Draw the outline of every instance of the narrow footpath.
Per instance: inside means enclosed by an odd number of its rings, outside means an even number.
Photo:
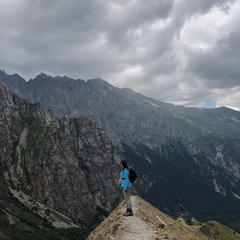
[[[126,217],[125,216],[119,227],[122,230],[118,232],[118,236],[112,236],[111,240],[112,239],[117,240],[137,240],[141,239],[148,240],[154,240],[159,239],[157,235],[153,228],[152,228],[140,218],[138,214],[140,205],[137,200],[137,197],[133,196],[131,198],[133,206],[133,210],[134,216]],[[121,214],[122,214],[126,211],[124,207],[121,210]]]
[[[142,199],[136,196],[131,196],[134,216],[124,217],[123,214],[126,210],[125,200],[111,213],[109,217],[98,226],[89,236],[86,240],[159,240],[168,239],[168,235],[164,228],[165,224],[163,220],[159,216],[158,210],[156,209],[158,216],[154,213],[155,209]]]
[[[87,240],[210,240],[214,239],[231,240],[240,240],[240,235],[223,225],[214,221],[212,221],[205,223],[200,222],[195,219],[192,219],[192,226],[188,225],[182,218],[174,219],[159,210],[144,200],[137,196],[131,196],[134,216],[124,217],[123,214],[126,210],[125,201],[122,201],[116,209],[88,236]],[[206,229],[208,230],[206,235]]]

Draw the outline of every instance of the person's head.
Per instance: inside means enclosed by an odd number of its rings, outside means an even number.
[[[127,165],[127,161],[123,159],[122,161],[121,159],[121,165],[123,168],[127,168],[128,166]]]

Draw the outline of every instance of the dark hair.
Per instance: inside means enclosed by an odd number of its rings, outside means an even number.
[[[125,160],[121,160],[121,164],[124,168],[128,168],[127,161]]]

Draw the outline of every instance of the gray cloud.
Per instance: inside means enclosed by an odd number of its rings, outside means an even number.
[[[53,76],[60,75],[66,75],[70,77],[86,79],[100,77],[119,87],[129,87],[143,94],[165,101],[188,106],[203,106],[205,101],[223,102],[225,98],[220,94],[223,87],[226,96],[226,90],[232,96],[228,98],[228,105],[232,107],[236,104],[237,93],[231,88],[239,86],[239,43],[238,10],[240,10],[240,0],[211,0],[207,1],[167,0],[118,0],[93,0],[85,1],[74,0],[64,1],[54,0],[50,1],[42,0],[37,1],[25,0],[0,0],[0,68],[9,73],[18,73],[28,80],[42,71]],[[217,14],[222,13],[226,22],[219,24]],[[205,50],[195,46],[209,45]]]
[[[188,71],[194,74],[198,75],[206,81],[208,85],[212,87],[219,88],[223,88],[239,86],[240,74],[240,70],[239,66],[240,60],[240,32],[231,32],[228,36],[221,38],[213,49],[209,51],[193,52],[189,54],[189,60]]]

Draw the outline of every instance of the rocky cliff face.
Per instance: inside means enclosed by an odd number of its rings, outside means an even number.
[[[110,211],[119,200],[119,193],[117,183],[117,179],[119,168],[117,164],[119,158],[110,140],[106,136],[103,131],[96,123],[89,120],[84,117],[78,117],[58,119],[54,118],[51,112],[40,108],[39,104],[33,104],[10,93],[7,87],[0,83],[0,147],[1,181],[15,189],[21,190],[28,194],[36,200],[54,209],[79,222],[88,222],[97,214],[97,210],[101,210]]]
[[[41,74],[28,82],[24,82],[15,75],[11,76],[2,72],[1,81],[5,82],[17,93],[33,102],[39,102],[44,108],[50,108],[59,116],[79,114],[97,122],[107,133],[118,149],[138,171],[138,180],[135,186],[143,197],[162,210],[174,216],[188,214],[205,220],[213,218],[228,224],[234,216],[240,216],[240,209],[239,205],[240,197],[240,164],[239,160],[240,136],[240,113],[226,108],[213,109],[211,110],[180,107],[158,101],[138,94],[129,89],[122,89],[116,88],[101,79],[95,79],[86,81],[80,80],[75,80],[65,77],[53,77]]]

